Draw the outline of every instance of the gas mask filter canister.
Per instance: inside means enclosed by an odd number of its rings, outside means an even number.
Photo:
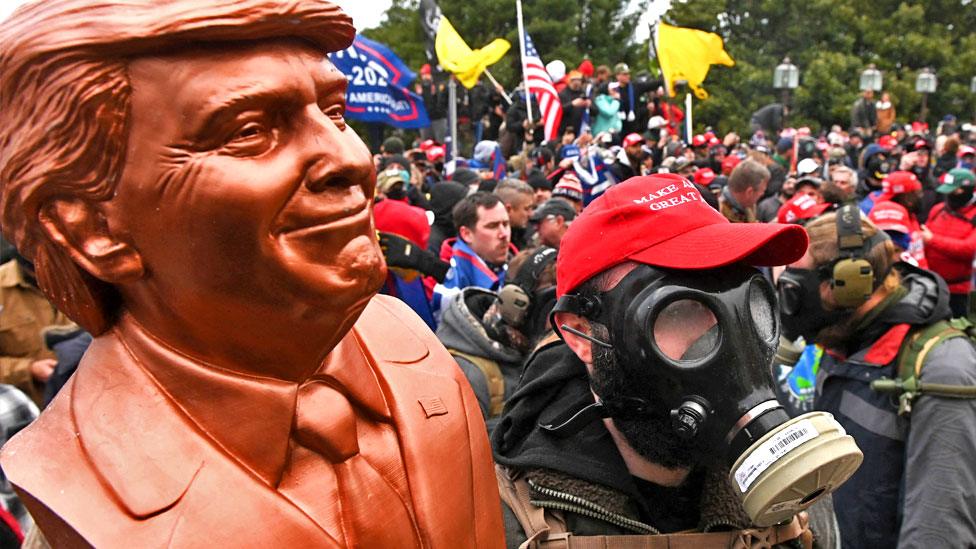
[[[770,526],[787,520],[845,482],[860,465],[863,456],[853,440],[828,412],[813,412],[791,419],[776,399],[770,365],[780,337],[774,289],[756,269],[738,265],[703,272],[670,270],[640,265],[624,277],[611,291],[594,296],[568,294],[560,298],[553,312],[574,312],[608,328],[609,343],[564,327],[612,351],[628,382],[623,390],[596,391],[601,414],[577,412],[562,425],[542,427],[556,433],[583,427],[570,425],[603,416],[632,422],[668,409],[672,434],[695,450],[696,461],[725,463],[730,466],[730,480],[755,526]]]

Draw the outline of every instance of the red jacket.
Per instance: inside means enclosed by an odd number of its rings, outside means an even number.
[[[940,203],[933,207],[927,221],[927,226],[933,234],[932,239],[925,244],[925,253],[930,269],[943,277],[949,285],[950,293],[963,294],[970,292],[973,269],[973,260],[976,253],[976,228],[971,221],[976,215],[976,204],[967,206],[957,213],[945,212],[945,203]]]

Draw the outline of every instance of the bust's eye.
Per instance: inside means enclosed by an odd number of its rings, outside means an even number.
[[[264,153],[272,148],[276,139],[276,133],[274,129],[264,122],[256,120],[250,120],[242,123],[232,132],[226,141],[223,148],[231,154],[237,156],[256,156]]]
[[[345,130],[346,126],[344,118],[345,106],[341,103],[335,103],[330,105],[321,107],[322,112],[330,118],[336,125],[340,131]]]

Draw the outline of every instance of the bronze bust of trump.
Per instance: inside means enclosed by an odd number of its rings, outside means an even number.
[[[50,544],[58,546],[133,546],[493,547],[502,545],[500,509],[484,426],[474,397],[453,361],[419,319],[399,302],[375,295],[386,274],[371,218],[375,179],[369,153],[343,119],[345,79],[324,56],[349,45],[355,35],[350,19],[335,6],[316,0],[47,0],[22,7],[0,26],[0,218],[4,235],[35,263],[39,285],[52,302],[96,337],[77,372],[40,419],[4,447],[1,464]]]

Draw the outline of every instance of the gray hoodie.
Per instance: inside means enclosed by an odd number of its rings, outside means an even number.
[[[490,338],[482,323],[484,314],[497,298],[497,293],[476,287],[469,287],[452,297],[445,307],[437,332],[437,337],[449,349],[494,361],[502,372],[505,386],[504,397],[506,401],[518,386],[524,355],[519,351]],[[487,381],[483,373],[475,364],[461,356],[454,354],[455,358],[471,385],[477,398],[490,433],[498,418],[488,418],[490,395]]]

